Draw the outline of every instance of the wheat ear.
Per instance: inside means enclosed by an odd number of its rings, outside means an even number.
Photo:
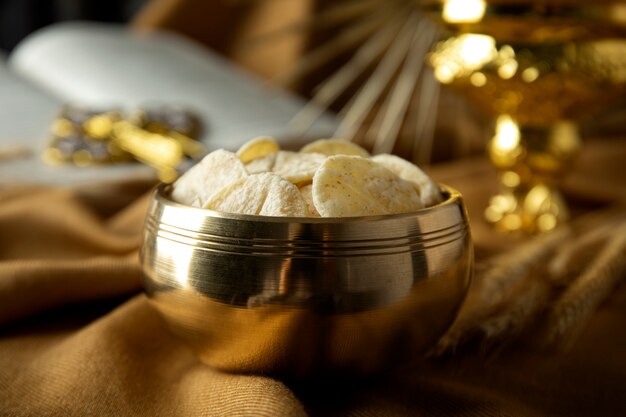
[[[597,224],[593,222],[584,225],[586,230],[579,230],[580,237],[570,242],[566,242],[556,255],[547,266],[548,278],[552,281],[554,285],[563,286],[567,286],[585,270],[586,266],[590,264],[595,256],[614,233],[615,229],[624,218],[624,214],[620,212],[618,215],[607,214],[604,224]]]
[[[538,237],[505,254],[497,256],[482,264],[477,265],[475,270],[474,281],[467,298],[455,322],[430,353],[430,356],[438,356],[457,347],[464,338],[477,332],[486,335],[486,331],[492,335],[501,334],[500,330],[527,323],[527,319],[520,317],[534,312],[545,297],[544,290],[540,290],[539,286],[525,299],[515,302],[513,311],[507,319],[504,312],[508,311],[511,300],[515,299],[529,276],[550,257],[556,248],[572,234],[569,228],[561,228],[549,234]]]
[[[581,276],[579,276],[554,304],[549,313],[543,332],[542,341],[546,344],[551,345],[560,340],[571,341],[582,325],[609,294],[614,287],[626,277],[626,223],[622,222],[620,226],[614,229],[612,237],[604,246],[598,255]]]

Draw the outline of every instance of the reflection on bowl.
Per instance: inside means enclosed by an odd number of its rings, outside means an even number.
[[[460,193],[443,185],[446,200],[436,206],[410,213],[381,216],[345,218],[283,218],[222,213],[180,205],[169,199],[169,186],[161,185],[155,190],[147,218],[141,258],[146,292],[175,335],[187,343],[205,363],[222,370],[245,373],[267,373],[301,377],[332,373],[363,375],[415,360],[443,334],[454,319],[467,291],[472,272],[473,252],[468,222]]]

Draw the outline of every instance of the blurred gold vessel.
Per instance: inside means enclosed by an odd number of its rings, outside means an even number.
[[[604,110],[624,94],[626,85],[626,3],[612,1],[586,2],[577,1],[445,0],[427,1],[424,7],[435,19],[449,30],[449,36],[436,45],[428,60],[438,81],[459,91],[496,118],[494,135],[488,146],[488,153],[499,174],[501,191],[491,199],[485,213],[486,219],[502,231],[522,231],[531,233],[549,231],[568,218],[567,207],[558,189],[558,182],[581,147],[577,123]]]

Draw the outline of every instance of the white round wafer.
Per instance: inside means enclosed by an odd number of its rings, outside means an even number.
[[[273,137],[265,136],[260,136],[249,141],[242,145],[236,153],[243,163],[245,164],[256,159],[275,152],[279,151],[280,147],[277,141]]]
[[[237,156],[231,152],[220,149],[210,153],[178,179],[173,185],[172,198],[176,201],[184,204],[202,207],[212,194],[231,183],[248,176],[248,174],[243,164]]]
[[[386,168],[368,159],[357,156],[343,155],[336,155],[327,158],[314,175],[312,186],[313,199],[315,207],[322,217],[339,217],[377,215],[407,212],[417,210],[423,207],[423,203],[411,183],[402,179]]]
[[[261,173],[251,175],[234,183],[228,185],[216,193],[205,203],[204,208],[225,212],[234,213],[273,216],[306,217],[307,213],[306,203],[297,187],[288,181],[273,173]]]
[[[354,155],[364,157],[370,157],[369,153],[364,149],[358,145],[343,139],[336,139],[319,139],[304,146],[300,151],[304,153],[320,153],[328,156],[335,155]]]
[[[380,154],[370,158],[375,162],[385,167],[403,179],[411,182],[416,185],[421,199],[425,206],[431,206],[440,202],[443,200],[440,190],[436,183],[425,173],[418,167],[414,164],[394,155],[388,154]]]
[[[308,185],[301,187],[300,190],[302,196],[306,204],[307,210],[307,217],[320,217],[320,215],[315,207],[313,200],[312,189],[312,184],[308,184]]]
[[[303,153],[287,151],[280,151],[276,154],[276,158],[271,171],[275,173],[295,184],[301,186],[311,182],[316,171],[326,158],[326,156],[318,153]]]
[[[273,152],[275,153],[270,153],[258,158],[254,159],[246,164],[245,167],[249,174],[253,174],[265,172],[271,172],[274,166],[277,156],[277,152]]]

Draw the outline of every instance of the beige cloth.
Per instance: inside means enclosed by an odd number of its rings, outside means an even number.
[[[515,342],[494,356],[466,347],[450,357],[427,362],[395,374],[362,381],[324,381],[295,385],[262,376],[225,375],[204,365],[170,335],[141,292],[137,255],[149,184],[120,184],[97,189],[21,188],[0,190],[0,416],[75,416],[98,415],[135,416],[230,416],[234,415],[301,416],[523,416],[626,415],[626,286],[622,285],[589,321],[575,344],[564,353],[536,353]],[[589,141],[575,172],[566,182],[566,193],[578,213],[626,197],[626,141]],[[459,188],[467,200],[479,259],[506,249],[516,242],[492,233],[482,221],[480,213],[495,185],[493,173],[484,159],[476,159],[432,168],[435,178]]]

